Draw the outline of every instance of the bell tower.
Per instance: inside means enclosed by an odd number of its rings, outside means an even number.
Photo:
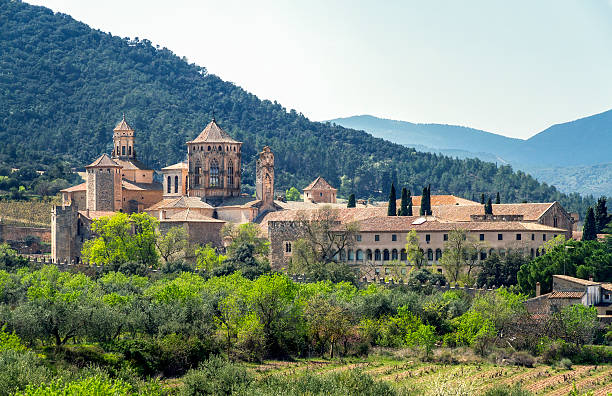
[[[123,114],[123,118],[114,129],[113,138],[113,146],[112,157],[113,159],[130,160],[136,159],[136,154],[134,142],[134,131],[127,123],[125,119],[125,114]]]
[[[273,203],[274,199],[274,155],[269,146],[265,146],[259,156],[256,163],[256,198],[264,203],[264,204]]]

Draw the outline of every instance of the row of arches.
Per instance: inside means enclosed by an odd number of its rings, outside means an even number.
[[[354,251],[351,249],[346,250],[342,249],[336,259],[344,261],[407,261],[407,253],[405,249],[397,250],[399,249],[364,249],[366,250],[358,249]],[[484,260],[489,256],[496,253],[502,257],[510,253],[512,249],[493,249],[485,250],[476,253],[475,259]],[[435,249],[422,250],[424,257],[427,261],[439,261],[443,255],[443,250],[439,248]],[[532,248],[530,253],[532,258],[537,257],[544,253],[537,249]],[[517,249],[522,254],[526,253],[521,249]]]
[[[223,152],[221,151],[232,152],[240,152],[240,147],[232,146],[225,146],[225,149],[224,147],[220,145],[216,146],[206,145],[208,146],[193,146],[193,151],[216,151]]]
[[[208,187],[223,187],[223,178],[221,175],[221,169],[216,158],[209,161],[209,183]],[[226,171],[226,185],[231,188],[234,187],[235,182],[235,178],[234,171],[235,169],[232,161],[228,161]],[[195,172],[195,177],[194,181],[196,186],[199,186],[201,180],[199,175],[202,173],[202,169],[201,164],[198,159],[195,163],[194,174]]]

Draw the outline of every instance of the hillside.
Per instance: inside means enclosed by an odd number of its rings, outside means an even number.
[[[503,202],[560,200],[568,209],[583,212],[589,203],[575,194],[567,196],[521,172],[514,173],[510,168],[474,159],[460,160],[414,150],[376,138],[364,132],[324,123],[312,122],[295,110],[288,111],[278,103],[260,99],[237,86],[207,72],[205,68],[188,63],[165,48],[157,48],[147,40],[125,39],[90,28],[66,15],[16,1],[0,0],[0,141],[0,163],[18,166],[33,164],[42,168],[53,158],[61,157],[77,167],[83,166],[103,151],[110,152],[112,129],[123,112],[137,132],[137,143],[141,161],[157,168],[182,160],[186,154],[185,142],[198,134],[211,118],[213,110],[219,123],[235,138],[244,142],[243,167],[245,184],[254,184],[254,155],[265,145],[270,145],[276,154],[278,190],[294,186],[302,188],[318,175],[324,176],[345,196],[354,191],[359,197],[385,198],[392,181],[417,192],[430,182],[435,192],[451,193],[470,198],[500,191]]]
[[[389,120],[366,115],[334,119],[329,121],[342,126],[366,131],[377,137],[420,150],[461,158],[478,158],[482,160],[511,165],[538,178],[538,180],[557,186],[561,191],[612,196],[612,186],[609,182],[609,164],[612,159],[609,148],[612,147],[612,110],[566,123],[555,125],[526,140],[514,139],[480,130],[459,126],[435,124],[416,124],[404,121]]]

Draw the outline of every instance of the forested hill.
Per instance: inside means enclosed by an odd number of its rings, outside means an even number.
[[[111,152],[112,129],[124,112],[137,133],[138,152],[142,161],[156,168],[185,159],[185,142],[196,136],[210,120],[213,110],[219,123],[235,138],[244,142],[243,165],[245,182],[253,184],[255,153],[265,145],[271,146],[276,156],[278,188],[304,187],[320,174],[340,189],[341,196],[354,191],[360,197],[384,198],[391,182],[419,191],[430,182],[434,192],[454,193],[469,198],[500,191],[503,202],[559,200],[569,209],[584,213],[586,202],[577,195],[567,196],[523,173],[477,160],[460,160],[424,153],[375,138],[363,132],[323,123],[312,122],[295,110],[288,111],[279,104],[258,98],[233,84],[207,73],[206,69],[186,62],[165,48],[158,48],[148,41],[124,39],[92,29],[67,15],[16,1],[0,0],[0,162],[20,166],[31,163],[39,167],[60,156],[76,166],[83,166],[102,152]]]

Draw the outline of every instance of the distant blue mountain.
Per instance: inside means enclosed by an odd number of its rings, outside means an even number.
[[[449,156],[463,158],[472,157],[494,162],[511,164],[515,168],[531,173],[540,180],[557,186],[563,191],[612,196],[612,184],[608,179],[612,165],[612,110],[566,123],[554,125],[526,140],[511,138],[485,131],[461,126],[438,124],[417,124],[409,122],[384,119],[368,115],[355,116],[330,120],[332,123],[370,133],[374,136],[423,151],[440,153]]]

